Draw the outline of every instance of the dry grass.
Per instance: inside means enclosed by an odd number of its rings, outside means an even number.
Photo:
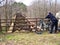
[[[14,33],[12,34],[13,33],[9,34],[3,35],[4,34],[0,35],[0,45],[60,45],[60,34],[49,34],[45,33],[41,34],[31,33]]]

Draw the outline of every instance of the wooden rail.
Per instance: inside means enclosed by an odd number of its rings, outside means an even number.
[[[36,27],[36,31],[37,29],[37,24],[41,19],[45,21],[49,20],[48,19],[42,18],[25,18],[27,19],[23,19],[25,20],[29,19],[27,20],[31,23],[33,22]],[[12,18],[14,19],[6,19],[8,20],[12,20],[12,22],[8,22],[7,23],[11,23],[12,24],[7,27],[10,27],[10,28],[8,29],[12,31],[14,26],[14,22],[17,23],[22,23],[20,22],[15,22],[16,15],[15,17],[14,17]],[[33,25],[33,24],[21,24],[21,26],[28,26],[26,25],[31,26]],[[6,23],[6,22],[0,22],[2,23]],[[6,27],[6,26],[0,26],[2,27]],[[0,19],[3,20],[7,20],[5,19]],[[22,19],[18,19],[16,20],[20,20]],[[20,26],[15,26],[18,27]]]

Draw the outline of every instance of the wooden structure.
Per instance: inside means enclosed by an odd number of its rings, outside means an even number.
[[[20,13],[17,13],[16,16],[15,23],[14,21],[14,26],[12,32],[15,32],[16,30],[20,30],[18,31],[23,30],[27,30],[31,31],[30,25],[31,26],[30,22]]]

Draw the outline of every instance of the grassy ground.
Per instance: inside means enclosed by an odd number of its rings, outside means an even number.
[[[0,45],[60,45],[60,34],[51,34],[45,33],[41,34],[31,33],[8,33],[6,34],[0,34]]]

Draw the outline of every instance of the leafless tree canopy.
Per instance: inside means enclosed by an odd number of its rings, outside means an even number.
[[[30,18],[34,17],[39,18],[37,17],[41,18],[44,18],[50,10],[54,15],[59,11],[60,11],[60,5],[59,7],[60,3],[57,1],[59,0],[36,0],[32,3],[33,4],[27,7],[28,13],[28,17],[32,17]]]
[[[43,18],[47,15],[48,11],[50,11],[55,15],[59,10],[60,12],[60,5],[59,7],[60,3],[59,4],[58,0],[35,0],[30,6],[26,6],[22,3],[17,3],[13,0],[3,0],[0,4],[0,15],[1,19],[7,19],[5,18],[9,19],[13,19],[12,18],[14,15],[15,14],[18,12],[24,12],[22,13],[26,14],[27,17],[34,18]],[[24,5],[19,5],[22,4]],[[26,9],[27,9],[27,10],[26,11]]]

